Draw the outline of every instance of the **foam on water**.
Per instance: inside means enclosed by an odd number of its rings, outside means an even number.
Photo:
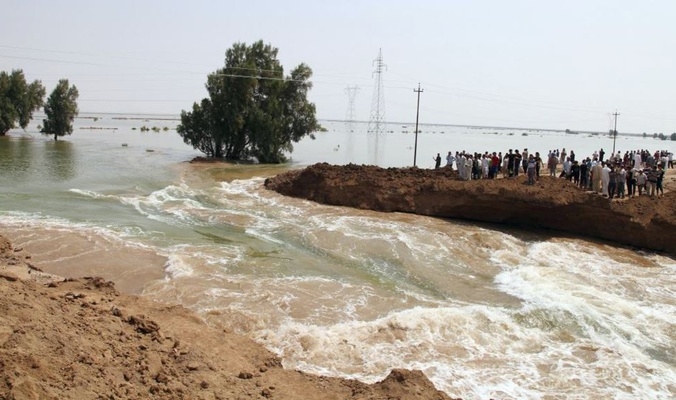
[[[110,195],[104,195],[94,191],[89,190],[79,189],[73,188],[68,191],[82,196],[87,197],[94,199],[114,199],[116,200],[120,198],[118,196]]]
[[[46,230],[78,234],[92,241],[102,240],[112,245],[150,251],[160,253],[160,248],[146,239],[161,236],[161,233],[149,231],[137,226],[103,226],[87,222],[74,222],[63,218],[47,216],[37,213],[15,212],[6,212],[0,211],[0,226],[21,230]]]
[[[539,398],[637,398],[669,398],[674,388],[669,386],[676,377],[673,370],[628,348],[618,349],[613,341],[603,345],[590,340],[582,340],[566,336],[565,328],[548,331],[538,327],[524,326],[512,311],[498,308],[459,304],[454,307],[404,310],[374,321],[354,321],[327,326],[308,325],[290,321],[275,332],[261,331],[259,339],[285,358],[285,366],[325,375],[349,377],[369,382],[380,380],[393,368],[423,369],[439,389],[469,399],[502,398],[508,399]]]
[[[551,241],[532,244],[524,255],[515,263],[503,254],[498,254],[492,259],[504,269],[495,279],[500,288],[524,301],[524,307],[513,316],[523,326],[551,332],[564,328],[565,335],[571,335],[571,342],[586,349],[594,349],[594,368],[573,358],[570,369],[578,374],[578,380],[608,389],[616,386],[618,391],[613,393],[614,398],[641,393],[652,399],[657,394],[668,397],[673,389],[667,385],[675,376],[676,356],[665,347],[674,343],[676,326],[672,312],[659,313],[659,297],[647,296],[649,292],[640,290],[642,286],[669,286],[676,283],[672,274],[666,283],[656,269],[645,275],[645,270],[630,264],[623,264],[607,259],[607,254],[598,254],[588,249],[576,249],[575,246],[587,246],[582,243],[572,243]],[[643,373],[654,370],[665,371],[665,377],[651,376],[647,380]],[[629,278],[635,287],[633,291],[625,290],[624,283]],[[549,348],[566,349],[549,340],[545,341]],[[605,376],[605,370],[623,371],[617,376]],[[668,310],[673,310],[672,304],[664,304]],[[575,351],[560,354],[571,357]],[[567,369],[559,364],[556,369]],[[552,360],[559,354],[551,354]]]
[[[269,169],[219,172],[222,183],[199,168],[177,167],[186,174],[172,176],[171,165],[191,157],[177,151],[174,158],[126,154],[125,165],[105,170],[93,169],[101,158],[98,144],[80,155],[91,155],[91,161],[77,158],[84,168],[67,185],[34,183],[34,187],[48,186],[38,195],[51,199],[52,208],[42,214],[0,211],[0,226],[28,231],[44,229],[78,233],[105,247],[138,246],[166,257],[165,276],[144,286],[147,297],[184,304],[200,313],[206,321],[249,335],[279,354],[287,367],[372,382],[384,378],[392,367],[422,369],[440,389],[457,398],[476,399],[675,398],[676,264],[673,259],[575,240],[516,234],[431,218],[324,206],[309,201],[285,197],[264,188],[262,177],[242,178]],[[435,154],[440,147],[461,138],[471,151],[520,146],[525,138],[503,135],[483,135],[466,129],[441,135],[430,135],[423,153]],[[333,133],[297,145],[297,159],[310,164],[323,155],[318,143],[344,138]],[[407,136],[394,134],[388,144],[387,162],[397,167],[408,163]],[[528,147],[542,152],[569,142],[570,136],[532,134]],[[30,204],[22,186],[2,198],[11,210],[41,210],[40,204]],[[602,144],[598,138],[576,138],[576,153],[584,155]],[[82,204],[82,215],[62,211]],[[124,168],[141,162],[145,169]],[[329,153],[343,160],[342,151]],[[109,210],[106,220],[98,215]]]
[[[170,185],[159,190],[154,191],[148,195],[142,194],[127,196],[119,196],[120,202],[134,207],[138,213],[154,220],[177,226],[205,225],[205,221],[198,217],[204,211],[209,209],[196,198],[204,194],[201,191],[193,189],[184,184],[178,185]]]
[[[285,366],[315,373],[354,378],[369,382],[384,378],[391,368],[422,369],[441,390],[467,399],[502,398],[667,398],[673,395],[675,329],[673,295],[675,266],[672,259],[656,256],[623,255],[609,258],[609,252],[573,239],[525,242],[508,234],[431,219],[357,211],[344,215],[343,210],[294,199],[284,201],[277,195],[260,188],[261,178],[222,183],[213,191],[196,190],[182,185],[171,185],[147,195],[120,196],[117,201],[133,206],[139,213],[174,226],[217,228],[203,233],[217,242],[209,244],[177,244],[154,249],[168,258],[164,283],[149,286],[147,295],[175,299],[211,318],[220,313],[232,320],[234,330],[249,334],[282,356]],[[253,261],[249,252],[260,244],[216,239],[223,224],[234,224],[252,239],[286,251],[281,257],[293,258],[307,254],[325,263],[335,263],[355,275],[339,276],[280,275],[280,266],[294,262],[269,256]],[[101,227],[33,214],[3,213],[3,224],[83,231],[134,245],[149,246],[147,238],[154,233],[136,226]],[[495,268],[494,288],[520,300],[511,306],[472,303],[456,299],[438,279],[457,280],[490,276]],[[373,317],[367,311],[382,303],[390,303],[391,312]],[[71,192],[97,200],[109,200],[115,196],[76,190]],[[364,282],[356,286],[353,278],[375,277]],[[649,267],[631,265],[634,256]],[[483,257],[491,265],[479,267],[476,262]],[[391,297],[395,292],[400,298],[396,305]]]

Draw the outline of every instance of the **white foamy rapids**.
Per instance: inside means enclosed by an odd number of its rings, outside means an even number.
[[[124,196],[120,197],[121,202],[132,206],[141,214],[151,219],[179,227],[208,226],[223,224],[251,229],[253,236],[262,235],[267,240],[272,240],[272,236],[265,236],[264,232],[280,226],[278,222],[270,219],[264,210],[270,202],[265,197],[260,195],[263,179],[258,178],[243,180],[236,180],[232,182],[221,182],[219,186],[209,189],[195,189],[184,183],[177,185],[171,185],[146,195]]]
[[[298,213],[298,208],[285,206],[283,201],[278,201],[278,195],[263,188],[264,178],[253,178],[244,180],[234,180],[230,182],[221,182],[219,188],[213,195],[212,200],[231,213],[235,216],[241,217],[245,227],[252,229],[252,233],[270,231],[277,229],[284,223],[293,222],[294,218],[285,219],[281,222],[275,218],[270,218],[271,211],[284,213],[284,209],[289,210],[293,213]]]
[[[105,195],[94,191],[82,189],[73,188],[68,190],[69,192],[74,193],[81,196],[90,198],[95,199],[102,199],[119,200],[119,196],[111,195]]]
[[[602,397],[621,398],[669,398],[675,394],[676,387],[670,384],[676,381],[676,351],[673,347],[676,337],[676,312],[673,289],[676,283],[673,261],[667,258],[654,257],[655,265],[650,269],[627,261],[631,259],[629,250],[613,249],[613,253],[625,253],[623,257],[611,258],[608,253],[600,253],[592,246],[584,242],[560,240],[532,244],[516,261],[508,251],[497,252],[492,259],[504,269],[495,279],[500,289],[523,300],[525,305],[512,316],[517,323],[527,329],[536,329],[546,335],[538,342],[560,352],[547,355],[552,360],[559,360],[552,371],[562,372],[575,382],[605,388]]]
[[[82,222],[75,222],[62,218],[47,216],[37,213],[15,212],[4,212],[0,211],[0,225],[11,229],[34,230],[38,233],[43,229],[47,230],[77,233],[88,238],[96,237],[101,238],[111,243],[124,244],[125,246],[143,249],[149,249],[148,245],[132,239],[148,234],[142,231],[137,227],[119,226],[110,226],[104,227]]]
[[[284,357],[285,366],[323,375],[348,377],[370,382],[380,380],[393,368],[421,369],[437,387],[452,396],[460,396],[466,399],[611,398],[669,398],[673,396],[674,368],[630,349],[617,350],[614,341],[603,346],[590,339],[574,338],[564,326],[545,328],[522,323],[523,312],[483,306],[458,305],[444,308],[420,308],[402,311],[371,322],[358,321],[327,326],[287,323],[276,332],[262,331],[257,339]]]
[[[466,268],[470,263],[459,250],[464,250],[472,254],[474,250],[483,250],[481,242],[471,246],[467,246],[474,234],[484,235],[486,231],[480,228],[454,225],[438,219],[416,216],[414,221],[409,220],[410,216],[399,214],[385,214],[369,213],[362,216],[342,216],[340,208],[335,208],[330,218],[325,214],[312,216],[309,221],[313,227],[313,232],[325,232],[351,239],[350,242],[368,240],[381,242],[391,255],[396,258],[406,257],[417,260],[424,260],[428,263],[428,267],[442,266],[452,259],[456,265],[461,264]],[[432,232],[430,228],[436,228]]]
[[[177,226],[182,226],[203,225],[206,223],[200,217],[208,208],[196,198],[203,195],[201,191],[191,188],[184,184],[178,185],[171,185],[159,190],[155,191],[148,195],[124,196],[120,196],[120,201],[124,204],[131,205],[142,215],[154,220]]]
[[[171,246],[159,252],[166,257],[167,261],[165,265],[166,280],[177,280],[181,278],[194,277],[208,281],[215,276],[228,276],[229,270],[229,266],[235,265],[243,260],[245,252],[241,247],[235,246],[211,245],[195,245],[184,244]]]
[[[25,246],[38,248],[41,257],[49,257],[45,261],[52,265],[61,263],[101,251],[105,254],[117,251],[141,251],[150,253],[159,254],[160,247],[154,245],[146,239],[154,237],[155,233],[146,231],[138,227],[128,226],[99,226],[83,222],[76,222],[56,217],[47,217],[39,214],[20,212],[0,212],[0,229],[12,231],[8,233]]]

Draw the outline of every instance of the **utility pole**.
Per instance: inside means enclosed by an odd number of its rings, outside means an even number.
[[[416,114],[415,135],[414,156],[414,162],[413,166],[415,167],[416,165],[417,149],[418,129],[419,113],[420,95],[424,90],[420,88],[420,83],[418,83],[418,88],[413,90],[416,94],[417,92],[417,107]]]
[[[614,114],[613,113],[615,119],[614,122],[613,141],[613,148],[612,155],[614,158],[615,154],[615,145],[617,134],[617,118],[620,114],[616,110]]]

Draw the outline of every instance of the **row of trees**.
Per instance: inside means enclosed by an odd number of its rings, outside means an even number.
[[[207,76],[206,88],[209,96],[194,104],[191,111],[181,111],[181,122],[176,129],[185,142],[209,157],[233,160],[242,160],[255,158],[262,163],[278,163],[286,161],[284,153],[293,151],[293,145],[307,135],[314,139],[313,132],[322,129],[315,117],[315,105],[307,100],[307,96],[312,84],[310,80],[313,71],[307,65],[302,63],[292,70],[288,76],[284,76],[284,70],[277,57],[278,49],[259,41],[249,46],[243,43],[236,43],[225,53],[225,66]],[[61,79],[45,103],[45,89],[39,80],[27,84],[22,70],[14,70],[9,74],[0,71],[0,136],[17,126],[25,129],[32,118],[33,112],[44,106],[44,111],[47,117],[43,122],[42,133],[54,135],[55,140],[60,136],[73,133],[72,121],[78,113],[77,100],[79,91],[65,79]]]
[[[54,136],[55,141],[60,136],[72,133],[73,129],[72,122],[79,112],[77,102],[79,95],[77,88],[69,83],[67,79],[61,79],[51,93],[46,102],[43,101],[46,91],[40,80],[36,80],[29,84],[26,80],[22,70],[14,70],[10,73],[0,72],[0,136],[4,136],[9,130],[18,127],[25,129],[31,120],[34,112],[44,106],[45,117],[41,133]]]
[[[652,136],[654,139],[667,140],[667,138],[670,138],[671,141],[676,141],[676,133],[673,133],[669,136],[666,135],[662,133],[654,133]],[[644,132],[643,135],[644,139],[645,138],[649,135],[648,134]]]

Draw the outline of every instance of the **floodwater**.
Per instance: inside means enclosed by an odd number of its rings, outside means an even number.
[[[65,276],[97,275],[116,281],[118,288],[159,300],[179,303],[196,311],[207,322],[249,336],[280,356],[286,368],[371,382],[384,378],[392,368],[421,369],[441,391],[467,399],[664,399],[676,397],[676,260],[595,242],[405,214],[389,214],[327,206],[279,195],[263,188],[264,178],[286,170],[317,162],[410,166],[413,162],[414,135],[398,125],[388,127],[388,133],[377,137],[361,132],[366,128],[325,121],[328,131],[296,144],[291,164],[283,166],[237,165],[194,165],[186,162],[199,154],[186,145],[174,130],[176,120],[98,118],[78,119],[74,134],[56,142],[30,128],[0,139],[0,231],[32,254],[34,262],[45,270]],[[526,147],[542,154],[563,146],[584,158],[600,148],[612,149],[611,137],[544,132],[429,126],[418,136],[417,166],[431,168],[435,153],[501,151]],[[672,142],[619,136],[617,150],[674,149]],[[160,132],[138,132],[141,125],[160,127]]]

